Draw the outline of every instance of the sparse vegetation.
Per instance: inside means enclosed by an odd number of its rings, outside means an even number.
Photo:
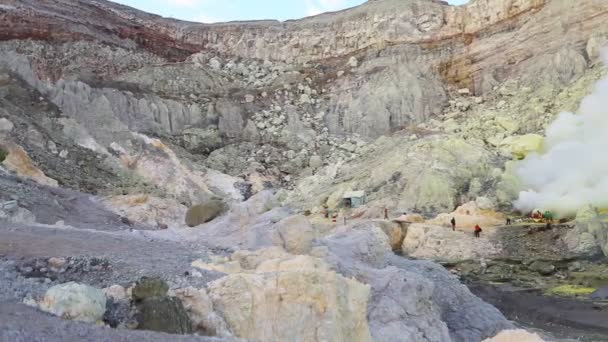
[[[594,288],[581,286],[579,285],[570,285],[561,285],[547,290],[545,294],[552,295],[573,297],[580,296],[587,296],[597,290]]]

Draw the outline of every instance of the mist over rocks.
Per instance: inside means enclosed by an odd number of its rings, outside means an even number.
[[[595,85],[592,93],[583,99],[577,113],[563,112],[557,118],[546,130],[545,149],[543,153],[529,155],[519,166],[517,172],[522,181],[529,190],[522,191],[514,204],[516,208],[528,212],[538,208],[554,211],[561,216],[570,216],[587,205],[603,208],[608,207],[608,160],[603,157],[608,143],[608,86],[608,78],[604,78]]]

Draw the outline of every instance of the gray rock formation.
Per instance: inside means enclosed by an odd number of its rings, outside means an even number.
[[[496,335],[501,330],[511,327],[510,323],[504,319],[498,310],[472,295],[469,290],[441,267],[432,263],[423,261],[412,261],[396,256],[389,252],[389,246],[383,233],[377,228],[373,230],[360,230],[331,236],[320,242],[327,248],[326,257],[335,269],[347,276],[351,276],[370,285],[372,289],[372,300],[368,309],[369,324],[373,339],[378,341],[398,339],[405,335],[407,340],[433,341],[451,340],[456,341],[468,341],[479,340]],[[453,310],[458,307],[464,314],[460,314]],[[415,298],[425,298],[422,300],[412,300]]]

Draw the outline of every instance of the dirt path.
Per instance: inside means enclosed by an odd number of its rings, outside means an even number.
[[[542,295],[537,292],[521,290],[507,286],[498,286],[477,283],[468,285],[473,293],[496,307],[509,319],[528,326],[549,332],[560,338],[575,339],[581,341],[608,341],[608,305],[565,298],[548,297]]]

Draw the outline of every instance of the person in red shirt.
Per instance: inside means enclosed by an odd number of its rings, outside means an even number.
[[[474,236],[477,238],[479,238],[482,231],[481,227],[477,224],[474,229]]]

